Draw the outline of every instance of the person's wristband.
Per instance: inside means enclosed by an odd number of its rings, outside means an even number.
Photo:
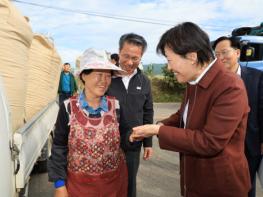
[[[63,180],[58,180],[54,182],[54,186],[56,189],[61,187],[64,186],[65,186],[65,181]]]

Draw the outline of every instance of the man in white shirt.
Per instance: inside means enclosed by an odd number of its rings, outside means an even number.
[[[120,106],[120,123],[121,145],[125,153],[128,169],[128,197],[136,197],[136,178],[139,166],[141,145],[142,146],[143,144],[144,150],[143,158],[146,160],[150,158],[152,154],[152,138],[145,138],[144,140],[136,142],[133,148],[127,147],[124,142],[126,139],[127,133],[129,133],[133,127],[146,124],[152,124],[153,120],[153,105],[150,80],[146,77],[138,67],[147,46],[145,39],[142,36],[132,33],[122,35],[119,42],[119,63],[121,68],[126,71],[125,75],[121,77],[113,78],[107,95],[114,96],[119,100]]]

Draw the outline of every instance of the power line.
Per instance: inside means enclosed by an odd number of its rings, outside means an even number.
[[[35,3],[28,2],[19,0],[11,0],[14,2],[34,6],[45,8],[52,9],[60,11],[74,13],[78,14],[82,14],[91,16],[100,17],[111,19],[126,21],[142,23],[149,24],[167,26],[174,26],[175,23],[171,22],[173,21],[163,20],[153,19],[147,18],[143,18],[128,16],[115,15],[106,13],[94,12],[90,11],[86,11],[75,9],[64,8],[55,6],[51,6]],[[202,26],[207,28],[212,29],[215,31],[222,31],[222,29],[219,30],[218,28],[228,28],[233,29],[233,27],[220,26],[212,25],[202,25]]]
[[[171,23],[174,21],[165,20],[161,19],[143,18],[136,17],[132,16],[125,16],[117,15],[106,13],[90,11],[86,11],[75,9],[68,9],[59,7],[51,6],[40,4],[27,2],[19,0],[11,0],[18,3],[26,4],[34,6],[42,7],[46,8],[55,9],[60,11],[71,12],[82,14],[92,14],[92,16],[96,14],[96,16],[99,15],[106,16],[110,16],[124,18],[134,19],[138,20],[149,21],[154,22],[152,21],[165,22]]]
[[[106,18],[119,20],[135,22],[151,24],[158,25],[169,26],[174,25],[171,23],[166,23],[156,22],[141,18],[131,17],[125,16],[121,16],[106,14],[94,12],[90,12],[81,10],[71,9],[59,7],[54,6],[50,6],[34,3],[26,2],[18,0],[11,0],[18,3],[30,5],[45,8],[52,9],[60,11],[75,13],[79,14],[83,14],[91,16],[101,17]]]

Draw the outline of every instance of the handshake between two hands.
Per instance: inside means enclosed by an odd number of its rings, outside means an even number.
[[[162,123],[160,124],[156,124],[158,125],[152,124],[150,124],[139,126],[133,128],[132,131],[131,135],[129,137],[129,141],[132,142],[139,141],[143,139],[144,138],[150,137],[156,135],[158,135],[160,126],[162,125]]]

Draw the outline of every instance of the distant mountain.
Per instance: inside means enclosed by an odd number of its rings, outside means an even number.
[[[144,63],[143,68],[145,72],[149,66],[153,66],[153,71],[154,75],[162,75],[162,67],[166,66],[164,65],[166,64],[160,64],[154,63],[152,64],[145,64]]]

